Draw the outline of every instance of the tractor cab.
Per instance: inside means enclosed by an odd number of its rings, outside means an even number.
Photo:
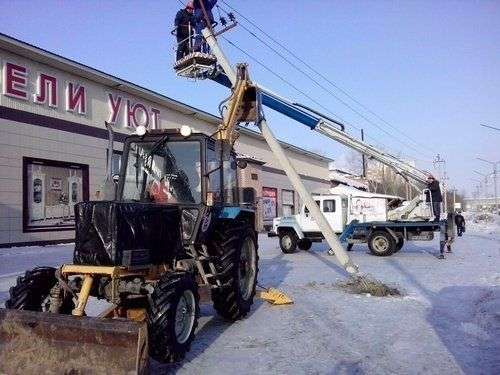
[[[189,127],[183,125],[182,129],[152,130],[141,136],[137,135],[129,136],[125,142],[122,163],[115,201],[120,204],[136,203],[143,207],[157,206],[175,208],[181,212],[182,241],[191,243],[199,241],[198,231],[201,221],[210,213],[219,213],[226,207],[239,205],[237,169],[246,167],[245,162],[237,162],[236,155],[233,150],[226,154],[221,152],[221,143],[203,133],[192,133]]]
[[[122,159],[122,164],[116,200],[186,206],[233,204],[238,204],[237,183],[237,175],[236,170],[238,166],[235,153],[231,151],[229,157],[222,158],[217,141],[205,134],[197,133],[181,134],[178,129],[170,130],[152,131],[142,136],[135,135],[128,137],[125,143]]]

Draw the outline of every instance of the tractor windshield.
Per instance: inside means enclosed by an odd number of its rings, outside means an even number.
[[[122,198],[124,200],[129,200],[160,203],[184,203],[199,204],[201,200],[201,146],[199,141],[168,142],[166,139],[165,142],[132,142],[129,147]]]

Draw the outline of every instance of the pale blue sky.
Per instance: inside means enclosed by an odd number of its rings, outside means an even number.
[[[471,190],[473,183],[469,178],[476,177],[472,170],[489,171],[489,166],[474,160],[477,156],[492,160],[500,160],[500,132],[479,127],[479,122],[500,127],[500,1],[370,1],[282,0],[246,1],[226,0],[232,5],[298,54],[358,100],[419,144],[414,144],[338,92],[339,96],[398,139],[413,146],[416,150],[385,134],[291,68],[241,28],[227,33],[228,38],[295,84],[343,119],[365,130],[367,134],[395,153],[401,152],[418,159],[418,165],[427,169],[433,167],[425,161],[440,153],[447,161],[451,184],[458,188]],[[4,33],[146,87],[215,114],[220,100],[227,96],[227,90],[211,82],[192,82],[176,77],[171,67],[173,60],[171,30],[174,16],[181,4],[176,0],[162,1],[0,1],[0,32]],[[333,158],[340,158],[345,149],[297,124],[268,112],[269,121],[280,138],[306,148],[322,152]],[[253,62],[248,61],[255,80],[281,94],[314,107],[318,107]],[[249,60],[227,43],[221,42],[232,62],[241,62]],[[350,132],[357,134],[357,130],[350,128]]]

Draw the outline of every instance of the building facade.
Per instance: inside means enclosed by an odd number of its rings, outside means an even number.
[[[78,201],[100,199],[101,187],[106,173],[108,134],[104,122],[112,124],[116,132],[112,169],[117,170],[123,140],[140,124],[152,129],[179,128],[183,125],[190,125],[196,131],[212,135],[220,121],[218,117],[170,98],[1,34],[0,36],[0,246],[71,241],[74,237],[74,206]],[[248,167],[240,171],[239,182],[243,192],[241,201],[256,206],[260,229],[270,224],[273,217],[296,212],[300,202],[283,171],[260,134],[242,127],[236,150],[248,163]],[[311,192],[328,192],[328,164],[331,159],[282,142],[289,157]]]

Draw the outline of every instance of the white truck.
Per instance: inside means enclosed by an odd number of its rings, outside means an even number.
[[[334,231],[338,234],[342,233],[347,225],[355,219],[361,222],[374,221],[386,221],[388,209],[396,202],[400,202],[402,199],[396,196],[368,193],[345,185],[343,190],[336,189],[332,189],[332,194],[320,195],[312,195],[315,201]],[[322,235],[316,223],[309,213],[309,211],[305,205],[301,206],[300,213],[295,215],[275,218],[273,221],[273,226],[269,236],[280,236],[280,248],[286,253],[294,252],[297,246],[303,250],[308,250],[311,246],[311,242],[317,242],[323,239]]]
[[[393,220],[402,207],[408,207],[412,202],[402,203],[403,199],[395,196],[371,193],[359,190],[349,186],[339,186],[330,190],[332,194],[312,196],[332,228],[339,235],[342,242],[346,242],[349,251],[355,243],[367,243],[371,252],[376,255],[383,256],[391,255],[401,249],[405,240],[433,240],[435,231],[442,231],[441,222],[428,221],[431,216],[429,206],[425,204],[417,206],[405,220]],[[321,242],[324,238],[316,223],[309,213],[308,209],[303,204],[299,214],[291,216],[274,218],[272,230],[268,233],[269,237],[278,237],[281,250],[285,253],[292,253],[296,251],[297,247],[302,250],[309,250],[314,242]]]

